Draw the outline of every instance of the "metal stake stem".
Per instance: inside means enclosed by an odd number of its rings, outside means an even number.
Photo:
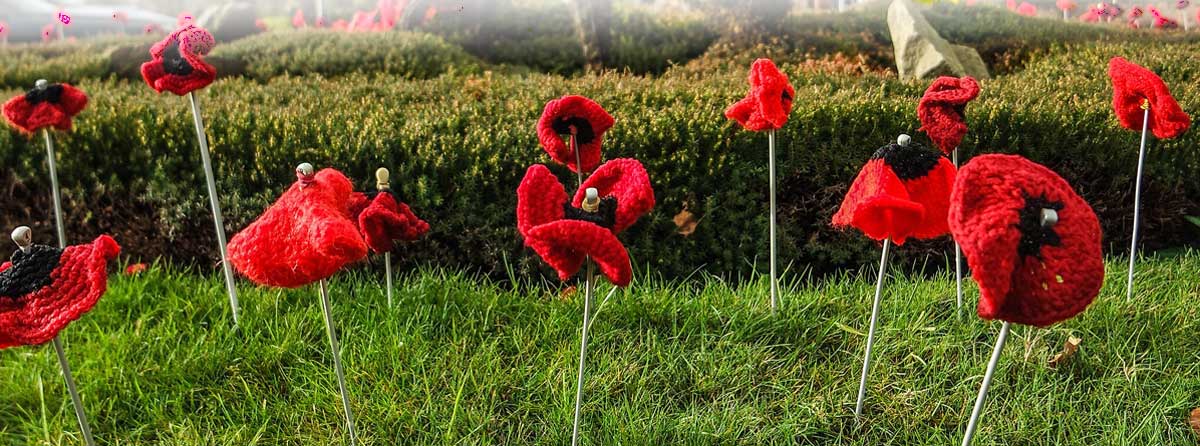
[[[865,399],[867,380],[871,362],[871,357],[876,329],[884,279],[886,275],[886,270],[890,252],[891,239],[885,239],[883,246],[879,272],[869,325],[868,337],[865,350],[863,366],[861,375],[855,412],[855,419],[858,420],[861,415]]]
[[[969,446],[973,439],[979,421],[994,372],[999,360],[1010,330],[1010,322],[1004,322],[1002,327],[980,388],[961,446]]]
[[[576,394],[574,410],[574,418],[572,438],[572,446],[578,446],[579,442],[579,431],[581,416],[581,405],[583,394],[587,350],[589,330],[591,323],[590,319],[592,298],[592,285],[594,270],[594,266],[589,260],[588,262],[584,285],[584,292],[585,300],[584,304],[583,321],[581,329],[581,342]]]
[[[94,446],[95,444],[86,415],[83,409],[82,400],[79,394],[60,338],[56,336],[53,340],[53,345],[59,361],[67,388],[69,394],[72,400],[75,412],[79,426],[87,446]]]
[[[206,177],[207,186],[219,248],[227,292],[230,301],[235,327],[239,322],[239,311],[238,298],[232,268],[228,260],[226,235],[224,230],[222,214],[219,202],[208,143],[197,97],[194,92],[189,92],[188,95],[201,154],[202,162]]]
[[[333,356],[334,364],[350,439],[351,446],[357,444],[357,439],[354,420],[340,356],[340,347],[336,333],[336,329],[332,317],[331,304],[328,295],[327,281],[323,279],[319,282],[319,288],[324,320]]]
[[[955,258],[956,282],[956,293],[957,313],[960,320],[962,316],[963,296],[963,285],[962,258],[961,247],[956,239],[954,242]],[[957,170],[959,166],[958,148],[955,148],[952,154],[952,160]]]
[[[390,252],[385,252],[384,256],[386,280],[386,292],[388,307],[393,308],[393,278]]]
[[[1135,181],[1135,200],[1134,217],[1127,283],[1127,300],[1132,299],[1133,287],[1133,282],[1140,222],[1140,200],[1144,161],[1146,153],[1147,139],[1147,133],[1150,109],[1147,102],[1143,104],[1144,112],[1143,127],[1142,131],[1136,180]]]
[[[770,296],[770,304],[772,313],[776,312],[779,304],[778,291],[777,264],[777,232],[776,209],[776,179],[775,156],[775,130],[768,131],[769,153],[769,171],[770,215],[770,277],[771,281]]]
[[[52,139],[49,129],[43,129],[43,134],[47,152],[47,159],[50,175],[52,190],[52,199],[55,216],[57,235],[60,249],[65,248],[66,240],[63,213],[61,202],[60,188],[57,175],[56,162]]]

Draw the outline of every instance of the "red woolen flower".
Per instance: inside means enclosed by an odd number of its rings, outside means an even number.
[[[980,87],[977,81],[969,76],[958,78],[944,76],[936,79],[928,88],[918,103],[917,114],[922,126],[917,130],[924,131],[942,152],[949,154],[958,146],[968,130],[964,117],[964,110],[967,104],[979,95]]]
[[[379,191],[373,198],[362,197],[364,205],[359,212],[352,204],[352,215],[356,215],[357,222],[367,245],[376,252],[390,252],[394,241],[414,241],[427,232],[430,227],[428,223],[417,217],[405,203],[397,201],[390,190]]]
[[[627,286],[632,277],[632,270],[626,249],[615,236],[653,208],[655,200],[648,176],[641,163],[633,159],[617,159],[604,164],[583,185],[572,202],[568,202],[568,196],[556,177],[544,165],[534,165],[529,168],[518,190],[517,225],[526,245],[531,248],[558,272],[560,279],[566,280],[578,272],[587,257],[595,261],[604,275],[616,286]],[[580,209],[588,188],[596,188],[600,198],[599,209],[593,214]]]
[[[72,130],[72,118],[85,108],[88,102],[88,97],[81,91],[68,84],[52,84],[42,88],[35,88],[22,95],[11,98],[3,106],[3,113],[5,118],[12,126],[25,133],[30,134],[43,128],[50,127],[65,131]]]
[[[545,151],[557,162],[567,165],[570,170],[579,172],[576,154],[563,139],[574,133],[579,158],[583,165],[583,172],[592,172],[600,163],[603,134],[614,125],[614,119],[596,102],[583,96],[569,95],[547,102],[537,125],[538,138]]]
[[[889,239],[898,245],[903,245],[908,237],[926,239],[941,236],[949,231],[946,221],[950,191],[954,181],[956,170],[952,163],[943,155],[928,149],[915,142],[911,142],[906,146],[892,143],[879,149],[862,169],[848,191],[837,213],[833,216],[832,223],[835,227],[855,227],[871,238],[877,240]]]
[[[1060,10],[1065,11],[1069,11],[1074,10],[1077,6],[1076,2],[1072,0],[1056,0],[1056,5]]]
[[[303,176],[256,220],[232,238],[228,246],[230,263],[241,273],[256,283],[285,288],[296,288],[331,276],[346,264],[366,258],[368,248],[350,214],[351,183],[344,175],[334,169],[324,169],[314,175]]]
[[[1036,326],[1046,326],[1072,317],[1085,309],[1097,295],[1103,283],[1104,269],[1101,248],[1101,231],[1097,217],[1089,206],[1066,181],[1050,170],[1017,155],[993,155],[977,156],[960,170],[952,195],[949,219],[951,231],[961,246],[982,293],[977,312],[980,317]],[[1042,225],[1043,209],[1054,210],[1057,216],[1057,225]]]
[[[183,26],[152,47],[150,51],[152,60],[143,64],[141,68],[142,75],[147,84],[158,92],[169,91],[178,95],[183,95],[211,84],[216,78],[216,69],[202,59],[215,45],[215,40],[208,31],[195,25],[189,24]]]
[[[1191,121],[1190,116],[1185,113],[1171,95],[1165,83],[1155,74],[1147,69],[1132,63],[1121,57],[1114,57],[1109,63],[1109,74],[1114,89],[1113,100],[1114,110],[1121,125],[1130,130],[1141,131],[1145,112],[1144,106],[1148,106],[1150,118],[1149,128],[1155,137],[1162,139],[1174,138],[1182,134],[1189,128]]]
[[[757,59],[752,65],[749,77],[751,89],[748,95],[725,110],[725,116],[736,121],[747,130],[758,131],[778,129],[784,126],[792,109],[795,92],[786,75],[782,73],[770,59]]]
[[[107,289],[107,263],[119,254],[121,248],[110,236],[102,235],[89,244],[70,246],[64,249],[41,245],[31,246],[28,253],[20,251],[14,254],[11,261],[0,265],[0,349],[22,345],[39,345],[51,340],[70,323],[92,309]]]

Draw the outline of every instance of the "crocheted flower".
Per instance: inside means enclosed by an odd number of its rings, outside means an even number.
[[[603,134],[614,125],[614,119],[596,102],[583,96],[570,95],[547,102],[537,125],[538,138],[545,151],[557,162],[565,165],[574,172],[579,172],[576,154],[563,138],[574,134],[579,158],[583,166],[583,172],[592,172],[600,163]]]
[[[749,76],[751,90],[746,97],[725,109],[725,116],[736,121],[747,130],[758,131],[778,129],[784,126],[792,109],[795,92],[786,75],[782,73],[770,59],[758,59],[752,64]]]
[[[177,95],[183,95],[211,84],[216,78],[216,69],[203,60],[202,56],[206,55],[216,43],[213,37],[208,31],[195,25],[187,24],[173,32],[162,41],[152,46],[150,52],[152,60],[141,65],[141,72],[145,82],[158,92],[169,91]]]
[[[1056,3],[1057,8],[1063,11],[1069,11],[1074,10],[1077,6],[1076,2],[1072,0],[1057,0]]]
[[[331,276],[346,264],[366,258],[368,248],[350,214],[351,182],[341,173],[332,169],[324,169],[314,175],[298,175],[299,179],[256,220],[232,238],[228,246],[229,260],[238,271],[256,283],[275,287],[296,288]]]
[[[5,118],[12,126],[25,133],[32,133],[43,128],[50,127],[65,131],[72,130],[72,118],[87,106],[88,98],[85,93],[68,84],[52,84],[41,88],[34,88],[24,94],[12,98],[3,104],[3,113]]]
[[[976,157],[960,170],[951,198],[949,221],[952,233],[961,246],[982,293],[977,312],[980,317],[1036,326],[1046,326],[1072,317],[1085,309],[1099,292],[1104,278],[1100,225],[1092,209],[1065,180],[1049,169],[1019,156],[991,154]],[[1044,210],[1053,210],[1057,217],[1057,224],[1042,225]]]
[[[909,237],[924,239],[938,237],[949,231],[946,221],[950,191],[954,181],[956,168],[946,157],[911,141],[907,146],[891,143],[879,149],[864,166],[850,187],[837,213],[833,216],[832,223],[836,228],[855,227],[871,238],[877,240],[889,239],[898,245],[903,245]]]
[[[942,152],[949,154],[958,146],[968,130],[964,117],[965,105],[980,94],[980,87],[977,81],[969,76],[958,78],[945,76],[935,79],[918,102],[917,115],[922,125],[918,130],[924,131]]]
[[[89,244],[75,245],[62,249],[41,245],[31,245],[29,252],[17,251],[9,262],[0,265],[0,349],[22,345],[39,345],[51,340],[70,323],[92,309],[106,290],[107,276],[107,263],[119,254],[121,248],[110,236],[102,235]]]
[[[1025,2],[1021,2],[1021,3],[1016,10],[1017,13],[1024,16],[1033,17],[1037,17],[1037,7],[1031,3]]]
[[[1171,95],[1165,83],[1155,74],[1147,69],[1132,63],[1121,57],[1114,57],[1109,63],[1109,74],[1114,89],[1113,100],[1114,111],[1121,125],[1130,130],[1141,131],[1145,112],[1144,105],[1148,105],[1150,118],[1149,128],[1155,137],[1162,139],[1174,138],[1182,134],[1189,128],[1191,121],[1190,116],[1185,113]]]
[[[565,280],[576,274],[588,256],[596,262],[602,272],[615,286],[627,286],[633,275],[627,251],[616,236],[653,208],[656,200],[648,176],[641,163],[633,159],[615,159],[603,165],[585,181],[572,201],[568,201],[567,193],[554,175],[544,165],[534,165],[529,168],[517,191],[518,199],[517,216],[518,230],[524,238],[526,246],[531,248]],[[595,213],[584,211],[582,206],[588,187],[599,191],[600,203]]]
[[[1129,17],[1134,19],[1142,17],[1144,13],[1143,8],[1135,6],[1131,8],[1129,13]],[[1131,23],[1136,23],[1135,21]]]
[[[351,203],[351,213],[355,218],[367,245],[375,252],[390,252],[394,241],[415,241],[429,230],[429,224],[417,217],[405,203],[398,201],[390,190],[382,190],[372,197],[357,192]]]
[[[1176,8],[1181,10],[1184,9],[1188,8],[1190,5],[1190,1],[1188,0],[1177,0],[1176,3]]]

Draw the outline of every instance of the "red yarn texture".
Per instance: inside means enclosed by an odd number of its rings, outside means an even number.
[[[213,36],[206,30],[195,25],[187,24],[177,30],[158,43],[152,46],[150,52],[152,59],[141,66],[141,73],[146,83],[159,93],[166,91],[182,96],[211,84],[216,79],[216,69],[203,60],[202,56],[208,53],[215,44]],[[191,70],[188,74],[171,73],[168,67],[173,64],[174,48],[178,46],[178,54]]]
[[[752,131],[761,131],[783,128],[792,109],[795,92],[786,75],[782,73],[770,59],[758,59],[752,64],[749,76],[751,90],[746,97],[725,109],[725,116],[738,122],[742,127]]]
[[[89,244],[70,246],[64,249],[57,265],[50,274],[52,279],[49,284],[25,296],[0,296],[0,349],[23,345],[39,345],[51,340],[70,323],[92,309],[106,291],[107,277],[107,263],[119,254],[120,248],[114,239],[106,235],[102,235]],[[0,265],[0,272],[12,267],[10,261]]]
[[[950,192],[955,180],[956,170],[952,163],[944,157],[922,148],[914,142],[908,147],[901,147],[894,144],[884,147],[867,162],[849,188],[839,209],[832,219],[833,227],[855,227],[871,238],[880,241],[887,239],[901,246],[910,238],[926,239],[939,237],[949,231],[947,220]],[[921,157],[924,163],[913,172],[914,167],[896,166],[889,164],[889,158],[881,155],[886,150],[906,151],[909,156]],[[913,177],[905,179],[896,173],[898,169]]]
[[[617,159],[604,164],[584,184],[581,192],[590,187],[597,188],[602,199],[616,199],[615,221],[610,229],[593,222],[566,218],[564,207],[567,203],[568,196],[558,179],[543,165],[534,165],[529,168],[518,189],[517,220],[518,229],[525,240],[525,244],[541,256],[543,260],[557,271],[561,280],[566,280],[575,275],[589,255],[597,264],[601,272],[616,286],[627,286],[633,277],[627,251],[616,236],[652,208],[654,204],[654,195],[645,169],[638,161],[631,159]],[[572,205],[578,207],[586,193],[580,192]]]
[[[934,80],[918,103],[917,114],[922,126],[917,130],[924,131],[942,152],[948,154],[957,148],[968,130],[964,117],[964,109],[967,103],[976,98],[980,92],[980,87],[977,81],[969,76],[959,78],[944,76]]]
[[[396,200],[390,191],[382,191],[376,195],[364,209],[357,214],[358,225],[367,245],[377,253],[391,251],[394,241],[414,241],[429,230],[429,224],[416,216],[406,204]]]
[[[537,125],[537,132],[540,143],[546,152],[557,162],[565,165],[574,172],[579,172],[576,154],[564,139],[568,140],[573,129],[576,134],[576,143],[579,154],[579,160],[583,166],[583,172],[592,172],[601,162],[601,149],[604,133],[614,125],[614,118],[593,100],[582,96],[569,95],[547,102]]]
[[[960,170],[952,196],[950,223],[952,233],[961,246],[982,293],[977,312],[980,317],[1036,326],[1047,326],[1072,317],[1084,310],[1093,300],[1102,286],[1104,271],[1101,248],[1101,232],[1098,219],[1090,207],[1065,180],[1049,169],[1016,155],[982,155],[974,158]],[[1057,206],[1058,223],[1047,230],[1038,225],[1038,205],[1030,205],[1030,200],[1043,200]],[[1025,210],[1035,211],[1024,216],[1030,221],[1022,222]],[[1037,230],[1030,234],[1030,224]],[[1045,243],[1031,243],[1040,239]]]
[[[1113,87],[1113,105],[1115,113],[1121,125],[1128,129],[1140,132],[1143,126],[1145,110],[1142,109],[1143,101],[1148,100],[1150,104],[1150,116],[1149,129],[1156,138],[1167,139],[1176,137],[1187,131],[1192,121],[1171,95],[1168,88],[1159,76],[1147,69],[1132,63],[1121,57],[1114,57],[1109,63],[1109,74]]]
[[[255,221],[233,237],[228,246],[229,257],[232,264],[239,272],[258,284],[288,288],[296,288],[331,276],[346,264],[366,258],[368,248],[350,214],[351,182],[341,173],[332,169],[323,169],[316,174],[312,182],[305,186],[301,180],[295,183]]]
[[[35,90],[31,90],[27,93],[12,98],[3,104],[3,115],[8,123],[22,132],[29,134],[46,127],[50,127],[64,131],[72,130],[72,118],[85,108],[88,102],[88,97],[81,91],[68,84],[56,84],[49,86],[48,90],[60,91],[56,97],[47,97],[42,100],[29,100],[39,93]]]

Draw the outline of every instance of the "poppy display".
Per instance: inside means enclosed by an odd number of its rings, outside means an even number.
[[[1064,179],[1049,169],[1019,156],[991,154],[975,157],[959,171],[951,199],[949,222],[952,233],[961,246],[981,292],[977,313],[982,318],[1043,327],[1072,317],[1084,310],[1098,294],[1104,278],[1100,225],[1093,210]],[[1047,224],[1047,215],[1053,216]]]
[[[211,84],[216,79],[216,69],[202,58],[215,46],[215,40],[207,30],[189,23],[184,25],[150,48],[152,59],[141,66],[141,74],[146,83],[159,93],[166,91],[182,96]]]
[[[914,141],[901,141],[905,143],[891,143],[880,148],[863,167],[847,192],[839,209],[832,219],[834,227],[855,227],[874,240],[889,240],[902,246],[909,237],[928,239],[946,234],[949,230],[946,220],[949,204],[950,191],[955,181],[956,168],[945,156]]]
[[[574,172],[581,172],[579,164],[582,163],[582,172],[591,172],[600,164],[603,136],[615,123],[614,118],[597,103],[586,97],[575,95],[569,95],[547,102],[537,125],[538,138],[541,145],[554,161],[565,165]],[[578,156],[564,139],[574,135]]]
[[[758,59],[752,64],[748,80],[752,89],[746,97],[728,107],[724,113],[727,118],[734,120],[744,128],[751,131],[759,131],[779,129],[785,125],[792,109],[795,92],[786,75],[782,73],[770,59]]]
[[[588,257],[595,261],[601,272],[616,286],[627,286],[633,277],[627,250],[616,236],[653,208],[655,199],[648,175],[641,163],[633,159],[615,159],[604,164],[584,182],[574,198],[569,201],[566,191],[556,177],[543,165],[534,165],[529,168],[518,189],[517,219],[518,229],[528,247],[532,249],[565,280],[576,274]],[[594,210],[585,210],[583,204],[588,188],[596,188],[600,202]]]
[[[83,110],[88,103],[88,97],[84,92],[68,84],[49,84],[36,87],[23,94],[12,98],[3,104],[3,115],[8,123],[22,132],[30,134],[44,128],[52,128],[69,132],[73,126],[73,117]]]
[[[944,153],[949,154],[958,147],[968,130],[964,113],[966,105],[980,94],[980,87],[976,79],[969,76],[959,78],[943,76],[934,80],[918,102],[917,115],[921,123],[919,130],[925,132],[937,147]]]
[[[355,216],[365,243],[374,251],[378,253],[391,251],[394,241],[415,241],[429,230],[429,224],[415,215],[407,204],[398,201],[390,190],[381,190],[372,197],[364,194],[359,194],[360,205],[351,205],[351,215]]]
[[[368,249],[350,212],[352,185],[343,174],[333,169],[324,169],[314,174],[297,169],[298,180],[256,220],[232,238],[228,245],[229,260],[235,269],[257,284],[294,289],[331,276],[347,264],[364,259]]]
[[[30,245],[28,251],[17,250],[9,262],[0,265],[0,348],[28,345],[39,345],[54,339],[60,331],[94,307],[107,289],[107,266],[120,252],[120,247],[111,236],[103,235],[88,244],[70,246],[63,249],[42,245]]]
[[[1166,84],[1154,73],[1121,57],[1114,57],[1109,64],[1109,74],[1113,87],[1113,105],[1115,113],[1121,125],[1129,130],[1142,131],[1145,110],[1148,106],[1150,119],[1148,128],[1156,138],[1165,139],[1177,137],[1190,128],[1191,121],[1190,116],[1184,112],[1172,96]]]

